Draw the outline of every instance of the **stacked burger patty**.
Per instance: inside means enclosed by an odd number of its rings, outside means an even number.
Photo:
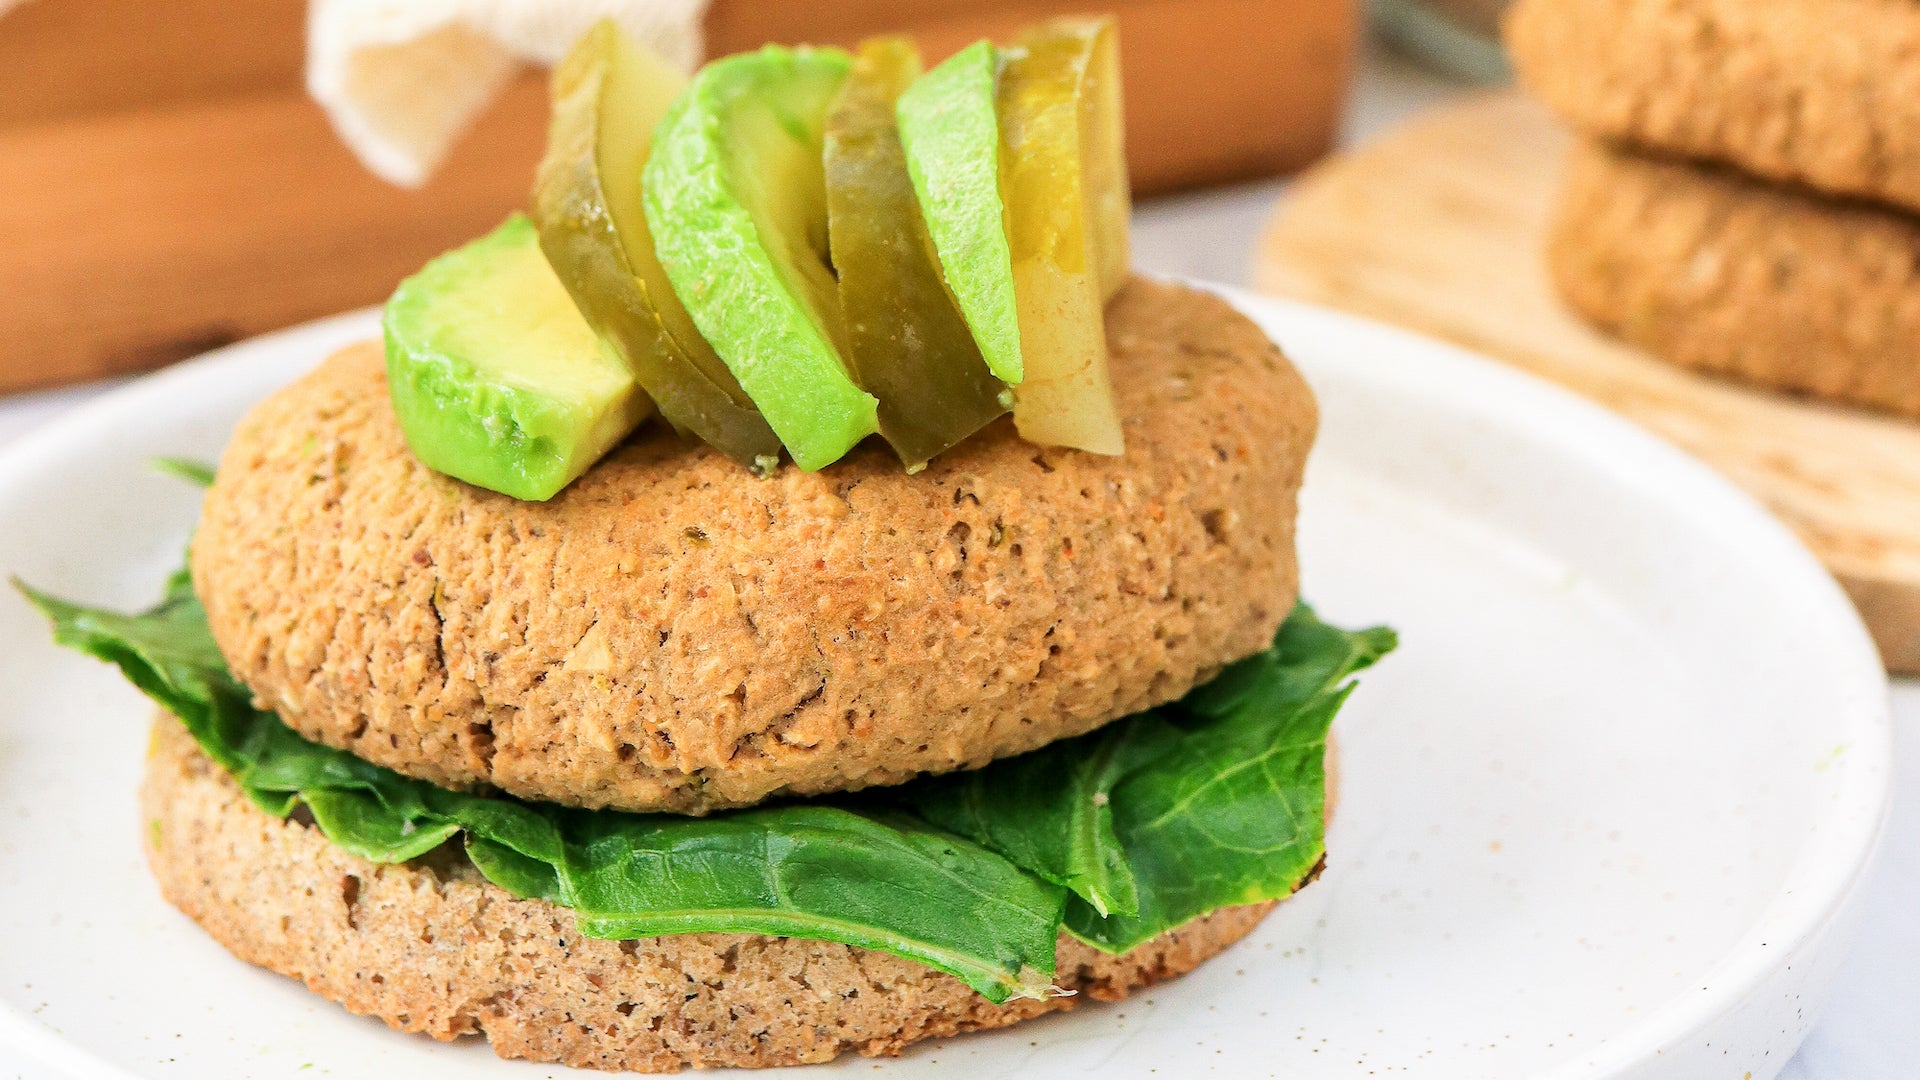
[[[1920,339],[1920,6],[1904,0],[1524,0],[1509,15],[1506,38],[1522,82],[1585,136],[1571,163],[1550,249],[1550,269],[1563,296],[1581,314],[1635,344],[1676,363],[1780,389],[1920,417],[1920,365],[1913,361],[1913,342]]]
[[[156,609],[132,617],[29,592],[65,642],[113,662],[168,711],[156,725],[143,799],[148,857],[164,895],[240,958],[294,977],[352,1010],[443,1039],[483,1033],[503,1056],[644,1071],[811,1062],[1019,1020],[1184,973],[1240,938],[1323,865],[1327,730],[1357,671],[1394,645],[1390,631],[1337,631],[1297,604],[1294,503],[1318,419],[1308,388],[1261,330],[1215,296],[1136,279],[1105,313],[1124,456],[1034,446],[1003,419],[915,474],[874,445],[817,474],[785,469],[765,479],[663,427],[643,430],[549,502],[518,501],[432,472],[407,450],[377,345],[351,347],[257,406],[237,427],[215,475],[171,465],[210,484],[190,561]]]

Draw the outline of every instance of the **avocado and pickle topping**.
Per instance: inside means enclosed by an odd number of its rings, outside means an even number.
[[[520,499],[550,499],[653,415],[761,474],[786,457],[808,472],[826,467],[877,433],[912,472],[1009,411],[1023,438],[1114,455],[1123,445],[1107,372],[1103,306],[1126,278],[1128,198],[1120,118],[1117,44],[1111,19],[1044,23],[1007,48],[979,41],[927,72],[912,40],[872,38],[853,50],[773,46],[716,60],[687,78],[606,21],[586,33],[553,74],[549,141],[525,216],[515,215],[491,235],[438,258],[396,290],[385,317],[391,395],[409,445],[430,468]]]

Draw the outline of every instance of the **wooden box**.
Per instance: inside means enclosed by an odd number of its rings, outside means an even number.
[[[424,189],[404,192],[372,177],[343,148],[302,88],[305,0],[32,0],[0,21],[0,392],[150,368],[266,330],[377,301],[429,257],[485,230],[523,202],[545,137],[543,77],[531,71],[511,88]],[[770,41],[849,44],[870,33],[901,29],[918,34],[930,58],[1057,13],[1114,10],[1122,25],[1130,163],[1138,192],[1291,171],[1321,155],[1333,139],[1357,33],[1356,0],[1117,0],[1091,5],[1042,0],[827,0],[815,3],[715,0],[706,21],[710,52],[728,53]]]

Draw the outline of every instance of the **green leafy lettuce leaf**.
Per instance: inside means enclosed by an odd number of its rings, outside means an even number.
[[[705,931],[761,933],[823,940],[888,951],[954,975],[994,1002],[1046,993],[1062,917],[1064,890],[981,846],[914,818],[877,808],[792,804],[697,818],[584,810],[441,789],[298,736],[271,713],[255,709],[214,648],[203,610],[191,594],[171,595],[147,614],[130,616],[74,605],[16,583],[54,624],[56,641],[117,664],[133,683],[182,721],[203,750],[231,774],[255,805],[282,817],[303,803],[328,839],[360,858],[389,863],[417,858],[464,832],[468,856],[486,877],[519,896],[541,898],[573,909],[584,935],[620,939]]]
[[[978,842],[1067,889],[1098,913],[1138,914],[1139,900],[1134,872],[1115,830],[1112,794],[1128,762],[1116,754],[1121,742],[1094,734],[993,763],[981,770],[922,779],[890,793],[926,820]],[[1142,716],[1112,726],[1131,728]]]
[[[139,689],[181,720],[207,756],[229,772],[256,806],[280,817],[303,805],[328,839],[359,857],[388,864],[416,858],[457,837],[480,873],[512,894],[570,907],[587,936],[623,939],[674,933],[746,932],[824,940],[890,952],[953,975],[993,1002],[1046,993],[1061,929],[1109,952],[1122,952],[1215,908],[1287,897],[1313,875],[1324,857],[1324,753],[1328,726],[1352,685],[1344,680],[1394,647],[1393,634],[1382,629],[1351,633],[1328,626],[1302,605],[1284,624],[1272,648],[1233,666],[1179,703],[1113,723],[1100,731],[963,774],[926,779],[880,792],[760,807],[701,818],[588,810],[442,789],[304,739],[264,710],[227,670],[185,570],[172,575],[159,605],[132,616],[70,603],[14,582],[53,624],[56,641],[115,664]],[[169,461],[166,470],[204,483],[205,468]]]
[[[1079,938],[1110,952],[1123,952],[1210,910],[1288,896],[1316,873],[1324,856],[1324,758],[1329,725],[1353,685],[1345,680],[1396,647],[1391,630],[1342,631],[1323,622],[1304,604],[1284,623],[1273,647],[1234,665],[1181,701],[974,772],[930,778],[897,790],[923,818],[977,841],[1072,891],[1065,926]]]

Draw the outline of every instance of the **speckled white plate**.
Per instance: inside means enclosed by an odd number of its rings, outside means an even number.
[[[1349,624],[1384,620],[1402,631],[1404,648],[1367,676],[1339,723],[1344,777],[1326,876],[1248,939],[1191,976],[1128,1002],[927,1046],[879,1066],[859,1058],[797,1075],[1138,1076],[1771,1077],[1803,1037],[1835,968],[1888,801],[1890,731],[1885,682],[1858,619],[1821,567],[1751,501],[1682,454],[1561,392],[1451,348],[1326,311],[1235,296],[1294,356],[1318,390],[1325,422],[1305,498],[1302,540],[1306,594],[1329,616]],[[52,1074],[97,1077],[389,1076],[530,1078],[566,1071],[495,1060],[477,1041],[442,1046],[351,1017],[291,982],[239,964],[158,898],[142,867],[134,799],[148,715],[144,702],[105,666],[52,648],[35,616],[10,594],[0,602],[0,1044]],[[195,519],[194,492],[143,467],[153,454],[214,455],[245,406],[376,323],[361,313],[245,343],[126,387],[24,441],[0,462],[0,567],[61,593],[134,607],[154,596]]]

